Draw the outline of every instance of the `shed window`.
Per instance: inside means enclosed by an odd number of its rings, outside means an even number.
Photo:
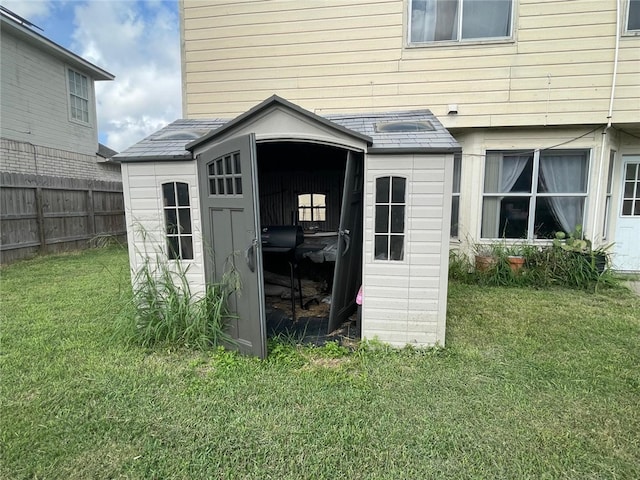
[[[587,192],[589,164],[587,150],[537,150],[527,152],[487,152],[485,171],[481,237],[486,238],[509,238],[533,240],[543,238],[552,238],[557,231],[572,232],[579,225],[584,225],[584,215]]]
[[[511,29],[513,0],[410,0],[409,14],[410,18],[409,43],[426,43],[492,39],[502,39],[511,37]]]
[[[208,165],[208,173],[209,195],[223,196],[234,195],[242,195],[242,182],[241,161],[239,152],[235,152],[215,159]]]
[[[89,82],[87,77],[71,69],[68,69],[69,92],[70,114],[72,119],[85,123],[89,123]]]
[[[374,256],[376,260],[385,260],[402,261],[404,257],[405,226],[406,206],[405,198],[406,192],[406,179],[402,177],[389,176],[376,178],[375,195]]]
[[[193,259],[193,240],[191,218],[191,212],[189,196],[189,187],[187,183],[173,182],[162,184],[165,224],[167,243],[167,250],[169,259]]]
[[[326,194],[313,193],[311,194],[302,194],[298,195],[298,221],[318,222],[322,222],[326,221]]]

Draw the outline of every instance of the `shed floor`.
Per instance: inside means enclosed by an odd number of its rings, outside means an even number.
[[[355,320],[355,315],[348,321],[331,333],[327,333],[328,323],[328,316],[308,316],[308,311],[296,309],[296,322],[291,319],[290,311],[267,306],[267,334],[269,338],[281,336],[301,344],[321,346],[330,341],[338,341],[340,345],[351,346],[360,339],[360,329]]]

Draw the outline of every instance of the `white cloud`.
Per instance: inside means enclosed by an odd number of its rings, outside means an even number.
[[[2,0],[2,5],[6,8],[28,20],[33,20],[47,16],[50,12],[52,5],[52,0]]]
[[[103,1],[93,0],[74,5],[74,31],[71,49],[85,58],[115,75],[116,80],[96,83],[97,108],[99,129],[108,146],[118,151],[122,151],[163,126],[181,116],[181,86],[180,63],[179,24],[176,4],[156,1]]]

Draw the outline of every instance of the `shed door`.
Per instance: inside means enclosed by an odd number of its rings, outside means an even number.
[[[347,155],[347,161],[340,220],[337,254],[332,292],[332,299],[329,320],[328,333],[334,330],[356,309],[355,300],[361,280],[362,256],[363,174],[363,161],[362,154],[349,151]]]
[[[640,236],[640,156],[623,156],[623,168],[622,172],[621,199],[619,207],[615,238],[613,257],[614,268],[623,271],[640,271],[640,248],[637,243]]]
[[[237,273],[241,283],[240,289],[229,297],[229,307],[235,315],[229,326],[229,332],[236,343],[230,347],[244,353],[264,358],[266,354],[266,326],[263,288],[261,247],[258,219],[257,165],[254,134],[234,138],[213,147],[198,156],[198,172],[201,201],[206,282],[221,282],[224,275],[232,271]]]

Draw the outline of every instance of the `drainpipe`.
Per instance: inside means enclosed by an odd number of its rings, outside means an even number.
[[[605,147],[607,138],[607,133],[612,125],[612,118],[615,94],[619,56],[620,28],[621,8],[621,0],[616,0],[616,16],[615,39],[614,61],[609,106],[607,117],[607,124],[602,133],[602,137],[598,177],[598,181],[595,200],[595,207],[594,224],[592,228],[592,243],[596,246],[596,237],[599,230],[598,221],[598,216],[602,186],[602,180],[604,161],[608,156],[605,151]]]

